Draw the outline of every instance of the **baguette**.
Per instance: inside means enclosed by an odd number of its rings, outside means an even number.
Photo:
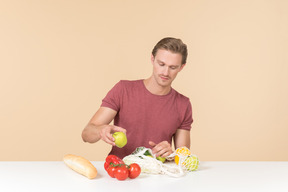
[[[91,162],[84,158],[83,157],[71,154],[68,154],[63,157],[63,159],[64,163],[73,170],[85,176],[90,179],[92,179],[96,177],[97,175],[97,169],[93,166]]]

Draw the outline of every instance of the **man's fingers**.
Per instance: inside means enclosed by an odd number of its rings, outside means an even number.
[[[155,145],[157,144],[152,141],[149,141],[149,145],[153,147],[157,146]]]
[[[111,133],[107,133],[106,136],[108,139],[114,142],[115,140]]]
[[[107,125],[109,126],[106,126],[102,129],[101,134],[101,139],[105,142],[113,146],[115,146],[115,142],[114,142],[115,140],[113,136],[112,137],[113,133],[118,132],[122,132],[126,134],[126,129],[116,126],[111,125]]]
[[[171,154],[172,152],[171,145],[166,141],[161,142],[157,144],[151,141],[149,141],[149,146],[150,144],[153,148],[152,149],[152,153],[156,155],[157,157],[160,156],[165,157]]]
[[[108,139],[106,140],[105,141],[105,142],[111,145],[115,146],[115,143],[112,141]]]
[[[123,127],[114,126],[113,128],[113,132],[122,132],[126,134],[126,129],[122,128]]]
[[[158,151],[155,155],[158,157],[159,156],[164,157],[168,156],[169,152],[170,149],[168,148],[162,148],[162,149]]]
[[[101,137],[103,141],[111,145],[115,146],[114,140],[115,140],[111,133],[113,128],[112,126],[108,126],[104,128],[103,128],[101,132]]]
[[[165,157],[169,156],[172,152],[171,150],[171,152],[168,151],[164,152],[161,156],[161,157]]]

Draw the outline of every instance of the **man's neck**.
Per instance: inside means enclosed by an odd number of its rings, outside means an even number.
[[[144,84],[147,90],[153,94],[156,95],[166,95],[170,92],[171,88],[171,86],[165,86],[165,87],[158,84],[155,79],[154,80],[152,75],[151,77],[148,77],[150,78],[144,80]]]

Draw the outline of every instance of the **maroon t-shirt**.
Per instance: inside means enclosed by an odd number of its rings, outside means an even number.
[[[122,148],[113,147],[110,153],[122,158],[130,154],[138,147],[145,146],[143,147],[151,148],[148,142],[151,141],[158,143],[162,141],[168,141],[171,145],[172,138],[178,129],[190,130],[193,121],[192,116],[192,109],[191,104],[188,98],[182,95],[173,89],[166,95],[154,95],[147,90],[144,84],[143,80],[130,81],[126,80],[121,80],[111,89],[103,100],[101,106],[104,107],[108,107],[118,112],[114,120],[114,124],[127,130],[126,134],[128,140],[127,145]]]

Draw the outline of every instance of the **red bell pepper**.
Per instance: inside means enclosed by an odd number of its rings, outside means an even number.
[[[107,171],[107,169],[108,169],[110,165],[115,166],[121,164],[125,164],[122,159],[114,155],[108,155],[106,158],[104,165],[105,170]]]

